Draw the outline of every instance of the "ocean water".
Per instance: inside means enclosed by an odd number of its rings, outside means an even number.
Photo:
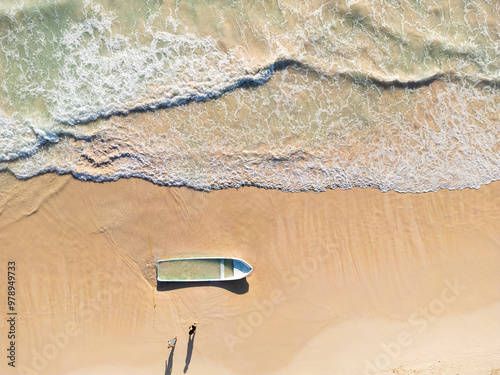
[[[321,1],[163,1],[67,0],[25,1],[3,0],[0,4],[0,171],[9,171],[22,180],[49,171],[69,173],[82,180],[104,181],[137,176],[163,185],[186,186],[206,190],[253,185],[290,191],[321,191],[332,188],[371,187],[402,192],[423,192],[441,189],[476,188],[500,178],[500,2],[496,0],[428,1],[423,0]]]

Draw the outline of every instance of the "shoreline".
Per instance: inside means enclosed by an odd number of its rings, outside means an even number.
[[[431,189],[423,191],[404,191],[392,189],[383,190],[380,186],[371,186],[373,185],[344,187],[338,186],[330,187],[326,187],[322,190],[316,190],[312,188],[305,190],[288,190],[275,186],[270,186],[254,183],[245,183],[230,185],[225,185],[218,187],[197,187],[188,183],[176,184],[171,184],[152,179],[146,176],[139,176],[133,175],[129,176],[107,177],[95,177],[74,172],[42,171],[28,177],[19,177],[9,170],[0,170],[0,183],[7,178],[1,176],[9,176],[18,181],[28,181],[46,175],[56,175],[62,177],[71,177],[75,180],[81,182],[87,182],[99,184],[111,183],[123,180],[141,180],[163,188],[184,188],[199,192],[207,193],[230,190],[236,190],[248,188],[277,191],[284,193],[298,194],[303,193],[313,193],[320,194],[335,190],[348,191],[355,189],[363,189],[376,190],[382,193],[415,194],[423,194],[436,193],[442,191],[449,191],[478,190],[489,185],[499,182],[500,178],[493,178],[487,182],[477,186],[466,186],[455,188],[450,188],[446,186],[442,186],[436,189]]]

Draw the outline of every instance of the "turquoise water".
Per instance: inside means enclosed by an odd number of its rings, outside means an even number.
[[[215,259],[195,259],[173,260],[165,262],[160,262],[158,265],[158,279],[163,280],[170,280],[177,281],[181,280],[185,281],[190,280],[215,280],[221,278],[221,273],[220,258]],[[228,278],[234,276],[233,261],[229,259],[224,259],[224,278]]]
[[[295,191],[372,186],[384,191],[421,192],[442,189],[476,188],[500,178],[500,35],[500,4],[496,1],[405,1],[307,1],[252,2],[206,1],[84,1],[3,1],[0,7],[0,170],[6,170],[23,179],[48,171],[70,173],[83,180],[102,181],[134,176],[165,185],[184,185],[206,190],[251,185]]]

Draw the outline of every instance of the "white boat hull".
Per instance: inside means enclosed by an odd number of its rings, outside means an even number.
[[[243,260],[236,258],[202,257],[197,258],[185,258],[165,260],[161,260],[157,262],[157,282],[197,282],[220,281],[228,281],[242,279],[249,275],[253,270],[251,266]]]

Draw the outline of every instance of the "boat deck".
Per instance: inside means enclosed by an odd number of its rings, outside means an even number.
[[[223,279],[233,277],[234,273],[233,264],[233,259],[181,259],[162,262],[158,264],[158,279],[166,281],[170,280],[174,281],[218,279]]]

